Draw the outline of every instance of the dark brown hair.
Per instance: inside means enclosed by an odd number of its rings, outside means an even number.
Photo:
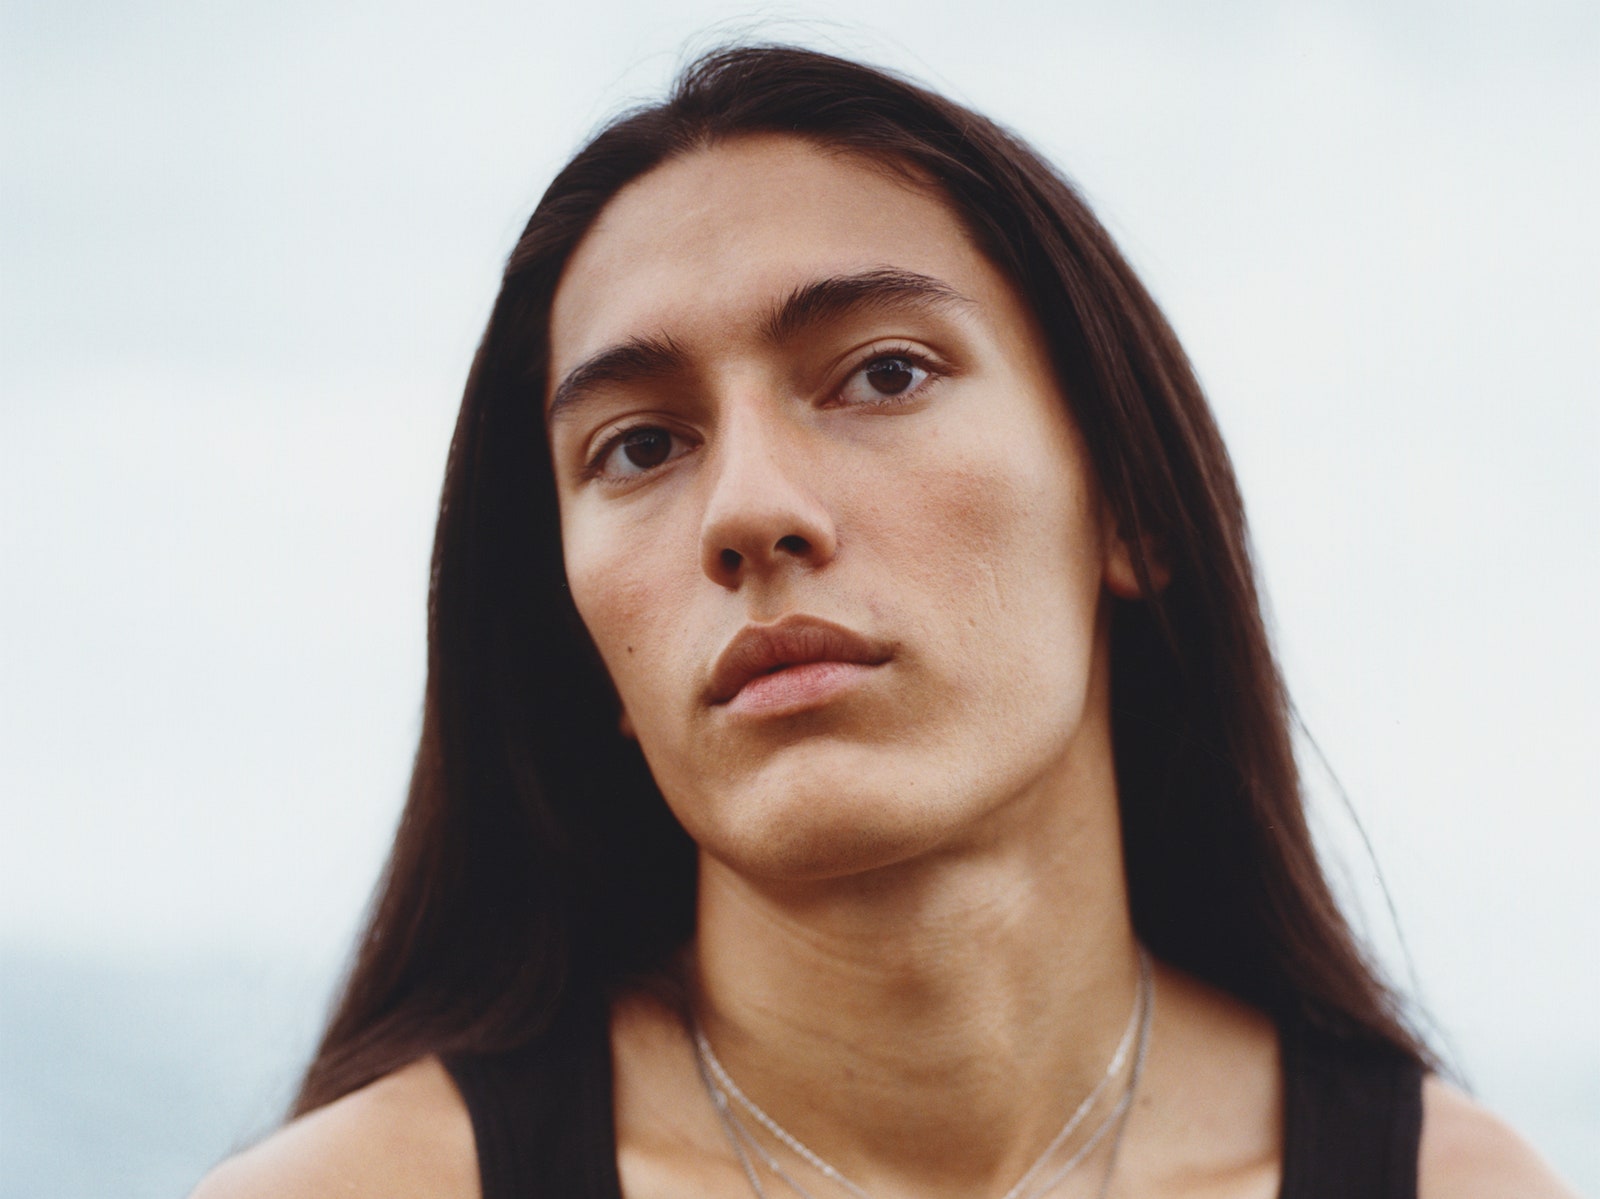
[[[1024,143],[981,116],[885,72],[823,54],[787,47],[739,47],[711,53],[685,69],[666,100],[613,121],[556,176],[516,245],[467,384],[446,473],[433,559],[425,716],[407,807],[346,986],[304,1082],[295,1110],[310,1110],[424,1054],[496,1050],[527,1041],[575,1006],[604,1004],[607,990],[659,967],[692,931],[695,848],[670,815],[635,746],[618,734],[614,696],[565,586],[556,499],[542,424],[550,304],[565,262],[604,206],[624,186],[669,158],[741,134],[776,131],[862,154],[932,184],[1036,314],[1101,486],[1152,599],[1117,603],[1112,627],[1112,721],[1128,884],[1135,930],[1151,951],[1283,1021],[1304,1021],[1429,1060],[1335,904],[1312,846],[1291,743],[1291,711],[1263,624],[1237,482],[1195,375],[1163,316],[1072,187]],[[1168,583],[1157,592],[1147,552],[1157,555]]]

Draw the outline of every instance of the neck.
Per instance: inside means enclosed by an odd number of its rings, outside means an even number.
[[[708,858],[702,860],[699,930],[693,957],[698,1016],[710,1042],[739,1086],[789,1131],[874,1194],[1000,1195],[1021,1175],[1107,1069],[1137,992],[1138,951],[1128,919],[1114,791],[1107,780],[1091,802],[1046,795],[1022,798],[1002,809],[984,841],[849,878],[805,883],[753,881]]]

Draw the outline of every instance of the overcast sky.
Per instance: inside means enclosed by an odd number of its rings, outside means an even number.
[[[604,115],[659,90],[686,52],[750,26],[751,9],[702,2],[662,15],[642,3],[6,2],[0,46],[0,628],[0,943],[123,957],[239,950],[325,964],[344,947],[394,825],[419,724],[428,543],[453,411],[505,255],[550,175]],[[756,29],[900,66],[1022,132],[1075,178],[1167,310],[1208,388],[1241,472],[1281,648],[1299,706],[1372,839],[1430,1006],[1467,1061],[1514,1105],[1569,1101],[1518,1093],[1519,1069],[1552,1063],[1593,1112],[1600,1086],[1600,884],[1595,883],[1596,593],[1600,580],[1599,213],[1600,31],[1595,4],[969,4],[861,1],[756,11]],[[1370,908],[1372,870],[1324,772],[1311,770],[1320,812]],[[1392,946],[1386,915],[1373,907],[1374,938]]]

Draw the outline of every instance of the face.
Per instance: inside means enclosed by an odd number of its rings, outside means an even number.
[[[606,208],[569,263],[553,301],[547,407],[570,591],[619,692],[625,729],[637,738],[664,796],[704,852],[752,876],[799,879],[867,870],[971,843],[1020,806],[1062,803],[1110,775],[1102,595],[1126,557],[1105,531],[1087,463],[1031,314],[933,191],[853,156],[787,137],[744,137],[670,161],[628,186]]]

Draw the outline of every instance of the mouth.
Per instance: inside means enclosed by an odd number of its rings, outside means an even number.
[[[707,696],[708,704],[752,711],[793,710],[822,702],[892,656],[892,646],[829,622],[806,616],[791,616],[770,625],[749,625],[740,631],[720,654],[714,666]]]

